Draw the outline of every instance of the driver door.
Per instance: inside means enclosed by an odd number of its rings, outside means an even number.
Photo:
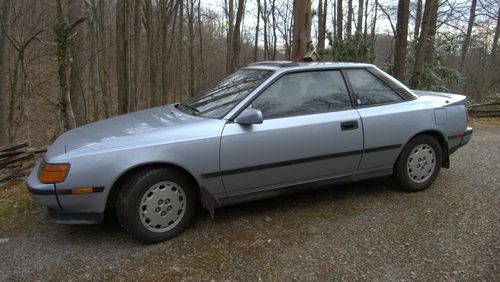
[[[347,89],[340,71],[334,70],[292,73],[285,75],[271,85],[252,102],[252,107],[262,111],[264,118],[263,124],[243,125],[233,122],[227,123],[223,131],[221,141],[221,157],[220,162],[223,180],[228,196],[271,189],[279,187],[352,174],[356,171],[362,156],[363,144],[362,125],[358,112],[352,108]]]

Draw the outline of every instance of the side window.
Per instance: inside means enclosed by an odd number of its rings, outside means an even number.
[[[349,69],[345,71],[347,73],[354,92],[354,95],[357,105],[369,105],[392,102],[401,101],[402,99],[398,94],[383,82],[376,77],[365,69]]]
[[[265,118],[293,115],[308,114],[341,109],[350,108],[351,104],[349,95],[340,71],[316,71],[310,72],[293,73],[286,75],[275,82],[268,88],[252,103],[252,107],[261,110]]]

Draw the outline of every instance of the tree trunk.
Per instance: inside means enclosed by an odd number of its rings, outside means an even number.
[[[98,26],[96,21],[98,17],[97,8],[95,0],[88,1],[87,9],[91,11],[91,18],[88,22],[89,35],[88,44],[90,53],[89,64],[88,66],[89,70],[89,86],[92,98],[93,111],[92,112],[92,120],[95,121],[102,119],[101,111],[102,113],[102,92],[100,83],[99,78],[99,59],[98,55],[99,51],[98,36]]]
[[[424,65],[433,65],[434,63],[434,47],[437,24],[437,14],[439,3],[438,5],[438,0],[434,0],[433,3],[431,11],[429,27],[427,37],[429,38],[425,41],[424,48]]]
[[[118,102],[118,113],[123,114],[127,112],[129,108],[129,81],[128,58],[129,49],[128,34],[128,25],[127,12],[129,8],[129,0],[117,0],[116,3],[116,64],[117,80]]]
[[[311,0],[294,0],[293,13],[294,22],[293,31],[292,58],[293,61],[303,61],[305,55],[308,50],[311,38],[310,32],[311,32]]]
[[[268,59],[268,34],[268,19],[267,2],[268,1],[264,0],[264,4],[261,14],[263,22],[263,28],[264,34],[263,32],[264,46],[264,52],[263,59],[266,60]]]
[[[184,1],[179,1],[181,2],[178,8],[179,10],[178,31],[176,43],[177,43],[176,50],[177,48],[177,61],[176,63],[178,72],[176,72],[177,76],[175,81],[176,83],[176,89],[173,97],[175,101],[180,101],[183,99],[184,89],[182,89],[183,84],[184,62],[184,50],[183,46],[184,38]],[[167,65],[162,63],[162,67],[166,70],[163,73],[162,82],[164,86],[163,96],[167,95],[166,87],[166,83],[168,78],[166,68],[167,70]],[[169,54],[165,52],[162,57],[166,58]]]
[[[346,26],[346,32],[348,40],[352,39],[351,38],[352,32],[353,12],[353,8],[352,1],[354,0],[348,0],[348,12]]]
[[[364,23],[363,38],[363,42],[365,43],[367,42],[368,32],[368,8],[369,0],[367,0],[365,1],[364,10],[364,19],[365,25]]]
[[[226,39],[227,43],[226,58],[226,72],[227,74],[231,73],[231,66],[233,54],[232,46],[233,48],[232,40],[233,36],[234,20],[234,0],[225,0],[227,3],[226,8],[226,12],[228,24],[228,30]]]
[[[197,13],[198,28],[199,46],[199,50],[200,70],[200,75],[198,76],[199,80],[198,85],[198,92],[204,84],[205,82],[205,75],[204,54],[203,49],[204,51],[203,38],[203,28],[201,18],[201,0],[198,0]]]
[[[155,55],[157,51],[156,44],[154,29],[153,17],[153,13],[151,0],[145,0],[145,14],[144,25],[146,33],[147,56],[147,60],[149,81],[149,92],[150,97],[149,102],[150,106],[157,106],[159,105],[158,80],[158,70],[156,57]]]
[[[395,51],[394,56],[394,77],[401,81],[405,81],[405,65],[407,50],[408,23],[409,17],[409,10],[410,0],[399,0],[397,21],[396,30],[395,46],[394,47]]]
[[[414,40],[417,40],[419,36],[422,19],[422,0],[418,0],[417,3],[416,12],[415,25],[414,36]]]
[[[258,49],[259,31],[260,33],[259,27],[260,23],[261,11],[260,0],[257,0],[257,21],[255,31],[254,50],[254,56],[253,60],[254,62],[257,61],[258,55]]]
[[[460,68],[463,72],[463,67],[466,57],[467,52],[470,44],[472,30],[473,28],[475,17],[475,13],[477,0],[472,0],[471,3],[470,12],[466,34],[462,47],[461,52]]]
[[[322,0],[319,0],[318,3],[318,10],[317,14],[318,20],[318,34],[317,36],[318,40],[317,45],[320,50],[324,49],[324,40],[325,42],[324,34],[322,30],[323,22],[323,4]]]
[[[188,19],[189,47],[188,54],[190,67],[189,68],[189,94],[192,98],[195,94],[195,72],[194,41],[194,3],[195,5],[194,0],[190,0],[189,3],[189,15]]]
[[[276,0],[272,0],[271,14],[273,23],[272,22],[273,40],[273,47],[272,60],[274,60],[276,59],[277,49],[277,39],[276,28],[277,30],[276,24],[277,26],[276,20],[275,9],[276,11],[276,6],[275,4]]]
[[[72,38],[69,45],[70,63],[71,64],[70,71],[70,95],[71,103],[75,118],[76,126],[80,126],[87,123],[87,115],[83,74],[83,63],[82,59],[85,42],[83,34],[78,34]],[[82,7],[83,1],[73,1],[69,7],[69,21],[72,22],[76,21],[82,14]],[[82,33],[83,29],[79,28],[75,32]]]
[[[431,33],[430,29],[431,29],[434,6],[437,6],[437,0],[426,0],[423,17],[422,24],[422,28],[416,45],[415,58],[412,77],[410,83],[411,87],[418,88],[421,84],[421,77],[424,65],[424,54],[426,45],[428,45],[429,38]]]
[[[376,35],[376,28],[377,18],[378,4],[378,0],[375,0],[374,7],[374,11],[371,29],[371,35],[370,54],[370,62],[372,62],[373,63],[375,59],[375,45],[377,36]]]
[[[244,6],[245,0],[238,0],[238,7],[236,17],[236,21],[233,28],[232,39],[232,54],[230,68],[230,73],[234,72],[239,66],[240,48],[240,32],[242,19],[244,10]]]
[[[56,0],[56,19],[53,28],[56,38],[57,45],[56,49],[56,53],[58,65],[58,78],[60,89],[58,100],[59,110],[59,115],[61,124],[60,129],[60,133],[75,128],[76,124],[71,102],[69,84],[70,86],[70,80],[69,76],[71,72],[71,68],[69,48],[69,38],[73,28],[66,23],[62,2],[62,0]]]
[[[129,95],[129,106],[128,111],[132,112],[137,110],[138,98],[140,95],[140,87],[141,83],[140,79],[141,67],[140,61],[141,43],[141,36],[142,4],[142,0],[134,0],[133,23],[133,68],[132,73],[133,77],[132,82],[132,86]]]
[[[490,62],[493,64],[495,61],[498,50],[498,44],[500,33],[500,6],[499,9],[497,16],[497,20],[495,32],[493,40],[492,47],[490,55]]]
[[[7,39],[4,33],[0,29],[0,146],[8,143],[8,130],[6,114],[6,106],[7,102],[6,98],[5,81],[6,76],[4,71],[7,69],[8,61],[6,50],[6,43]],[[10,0],[1,0],[0,9],[0,26],[5,28],[6,30],[8,29],[10,9]]]
[[[358,14],[356,30],[356,35],[358,38],[362,36],[361,35],[363,31],[363,20],[364,0],[359,0],[358,5]]]
[[[98,66],[99,70],[99,79],[101,87],[102,93],[102,100],[104,112],[104,117],[107,118],[111,116],[112,109],[111,108],[111,92],[109,88],[109,68],[110,66],[108,53],[109,51],[104,47],[107,46],[107,33],[105,21],[106,8],[105,4],[106,4],[105,0],[99,0],[97,11],[98,15],[98,31],[97,35],[98,43],[98,48],[103,50],[98,53],[98,61],[100,62]]]
[[[337,41],[340,42],[343,40],[343,6],[342,4],[343,0],[337,0],[337,8],[336,6],[337,12]]]

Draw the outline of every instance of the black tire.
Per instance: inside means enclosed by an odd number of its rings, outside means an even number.
[[[438,176],[442,163],[442,149],[438,141],[433,137],[429,135],[419,135],[410,140],[404,148],[399,157],[395,165],[394,170],[393,177],[400,189],[410,192],[415,192],[424,190],[430,186]],[[418,159],[411,159],[411,166],[409,163],[409,158],[412,157],[412,153],[418,152],[419,149],[428,152],[432,152],[425,146],[429,146],[434,152],[435,158],[433,171],[426,174],[419,179],[420,176],[413,172],[413,165],[415,161],[419,163]],[[426,159],[422,159],[423,164],[422,171],[431,170],[428,166],[431,162]]]
[[[146,243],[155,243],[167,240],[176,236],[185,230],[193,221],[197,206],[197,192],[194,183],[182,173],[172,169],[164,168],[156,168],[137,172],[125,181],[118,195],[116,205],[116,210],[118,219],[122,227],[133,237]],[[164,228],[170,228],[162,232],[159,227],[155,232],[149,229],[154,229],[155,227],[147,225],[145,217],[141,211],[146,205],[143,200],[150,198],[144,194],[152,189],[155,185],[165,186],[160,184],[165,182],[177,184],[174,186],[168,186],[163,190],[176,188],[177,193],[184,192],[185,198],[177,201],[182,202],[181,215],[176,218],[175,225],[166,222]],[[161,213],[167,213],[167,203],[165,199]],[[170,211],[176,211],[170,206]],[[158,218],[159,213],[154,217]],[[184,198],[180,196],[177,198]]]

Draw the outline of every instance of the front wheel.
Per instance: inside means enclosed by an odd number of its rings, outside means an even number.
[[[192,221],[194,217],[196,206],[196,194],[193,183],[186,177],[182,174],[170,169],[164,168],[159,168],[150,170],[138,172],[126,181],[117,199],[117,214],[119,221],[125,230],[134,237],[142,241],[149,243],[160,242],[171,238],[182,232]]]
[[[427,135],[419,135],[421,136],[414,137],[404,148],[395,166],[394,174],[394,178],[401,189],[411,192],[421,191],[429,187],[434,181],[439,173],[442,162],[442,150],[440,145],[434,137]]]

